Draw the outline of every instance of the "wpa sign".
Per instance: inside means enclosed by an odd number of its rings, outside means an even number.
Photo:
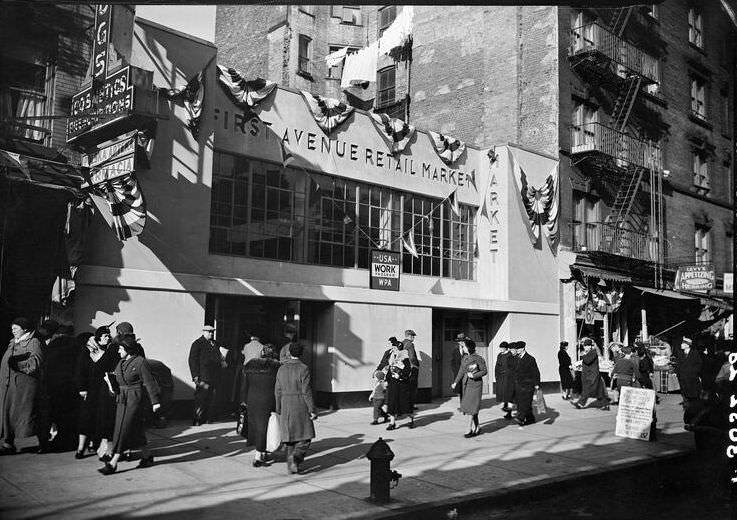
[[[401,264],[401,254],[397,252],[386,251],[382,250],[372,250],[370,278],[370,287],[373,289],[398,291],[399,287]]]

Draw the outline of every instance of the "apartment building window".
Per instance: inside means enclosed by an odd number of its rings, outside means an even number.
[[[360,6],[333,5],[331,8],[331,17],[340,19],[340,23],[348,25],[355,25],[359,26],[362,25],[362,18]]]
[[[706,83],[702,78],[693,76],[691,79],[691,111],[692,115],[702,120],[706,120]]]
[[[369,268],[371,249],[382,247],[399,252],[403,251],[400,236],[415,223],[423,221],[414,228],[419,260],[404,250],[404,272],[422,275],[449,277],[457,279],[474,279],[476,262],[473,253],[475,241],[474,208],[460,204],[460,218],[435,199],[415,195],[390,188],[317,173],[306,175],[301,171],[216,150],[214,154],[210,225],[210,252],[214,253],[338,267]],[[432,208],[433,214],[427,219],[422,219]]]
[[[703,37],[702,33],[703,29],[702,24],[702,15],[701,10],[694,7],[691,7],[688,12],[689,36],[689,42],[699,48],[703,49]]]
[[[572,151],[577,152],[588,150],[593,150],[596,143],[597,121],[597,110],[591,106],[581,101],[574,101],[572,115]]]
[[[574,202],[573,227],[573,232],[574,250],[579,250],[596,249],[600,242],[600,204],[599,199],[588,194],[580,192],[574,192],[573,196]]]
[[[379,21],[378,19],[379,36],[381,36],[385,30],[389,27],[396,18],[396,6],[387,6],[379,9],[378,13]]]
[[[693,181],[694,185],[703,189],[709,189],[710,183],[707,155],[701,151],[694,151],[692,154],[692,159]]]
[[[590,17],[585,15],[582,11],[573,11],[571,14],[571,47],[573,52],[576,52],[591,49],[595,49],[594,34],[596,26],[592,23],[593,21]]]
[[[328,78],[335,79],[341,79],[342,75],[343,68],[345,61],[343,60],[338,64],[334,66],[328,67]],[[329,46],[328,54],[335,53],[346,46]],[[357,47],[352,47],[348,46],[347,54],[352,54],[359,50]]]
[[[42,119],[23,119],[21,118],[43,116],[46,112],[46,102],[47,66],[26,62],[0,55],[0,69],[4,71],[0,79],[0,114],[5,118],[19,118],[18,123],[8,123],[7,128],[11,136],[41,143],[49,132]]]
[[[312,69],[311,58],[312,42],[311,38],[305,35],[299,35],[298,65],[298,73],[306,76],[311,79]]]
[[[711,231],[709,227],[700,224],[696,224],[694,237],[695,253],[695,263],[700,264],[711,263]]]
[[[396,99],[396,66],[391,66],[378,71],[377,88],[377,107],[381,108],[394,103]]]

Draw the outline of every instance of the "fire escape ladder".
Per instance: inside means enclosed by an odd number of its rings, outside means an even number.
[[[632,12],[633,6],[628,7],[620,7],[615,9],[611,19],[610,26],[610,31],[617,36],[621,37],[623,33]]]
[[[646,168],[643,166],[630,164],[625,171],[625,176],[620,184],[609,214],[606,221],[616,228],[623,228],[627,224],[629,215],[633,205]]]
[[[641,87],[642,77],[638,75],[632,75],[627,79],[625,84],[620,91],[614,106],[611,117],[610,126],[620,132],[624,133],[631,113]]]

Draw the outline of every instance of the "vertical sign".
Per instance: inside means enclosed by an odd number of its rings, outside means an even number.
[[[727,294],[733,294],[733,273],[724,273],[723,278],[723,292]]]
[[[110,35],[112,12],[111,6],[107,4],[98,4],[95,9],[95,17],[93,43],[92,64],[92,77],[93,83],[104,81],[107,75],[108,63],[108,54]]]
[[[399,291],[399,284],[401,261],[401,253],[382,250],[372,250],[370,277],[370,287],[373,289]]]
[[[655,402],[655,390],[630,387],[622,387],[616,419],[615,435],[618,436],[632,438],[646,441],[650,439],[650,430]]]

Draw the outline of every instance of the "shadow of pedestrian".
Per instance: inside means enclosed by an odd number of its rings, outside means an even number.
[[[414,422],[416,427],[426,426],[436,422],[443,421],[448,421],[453,417],[453,413],[449,412],[443,412],[427,415],[423,415],[415,418]]]
[[[547,409],[545,414],[536,415],[536,421],[548,425],[553,424],[560,414],[557,410],[547,405]]]
[[[508,419],[501,418],[490,421],[480,423],[480,430],[479,435],[493,433],[501,430],[507,427],[518,426],[518,423],[513,419]]]

